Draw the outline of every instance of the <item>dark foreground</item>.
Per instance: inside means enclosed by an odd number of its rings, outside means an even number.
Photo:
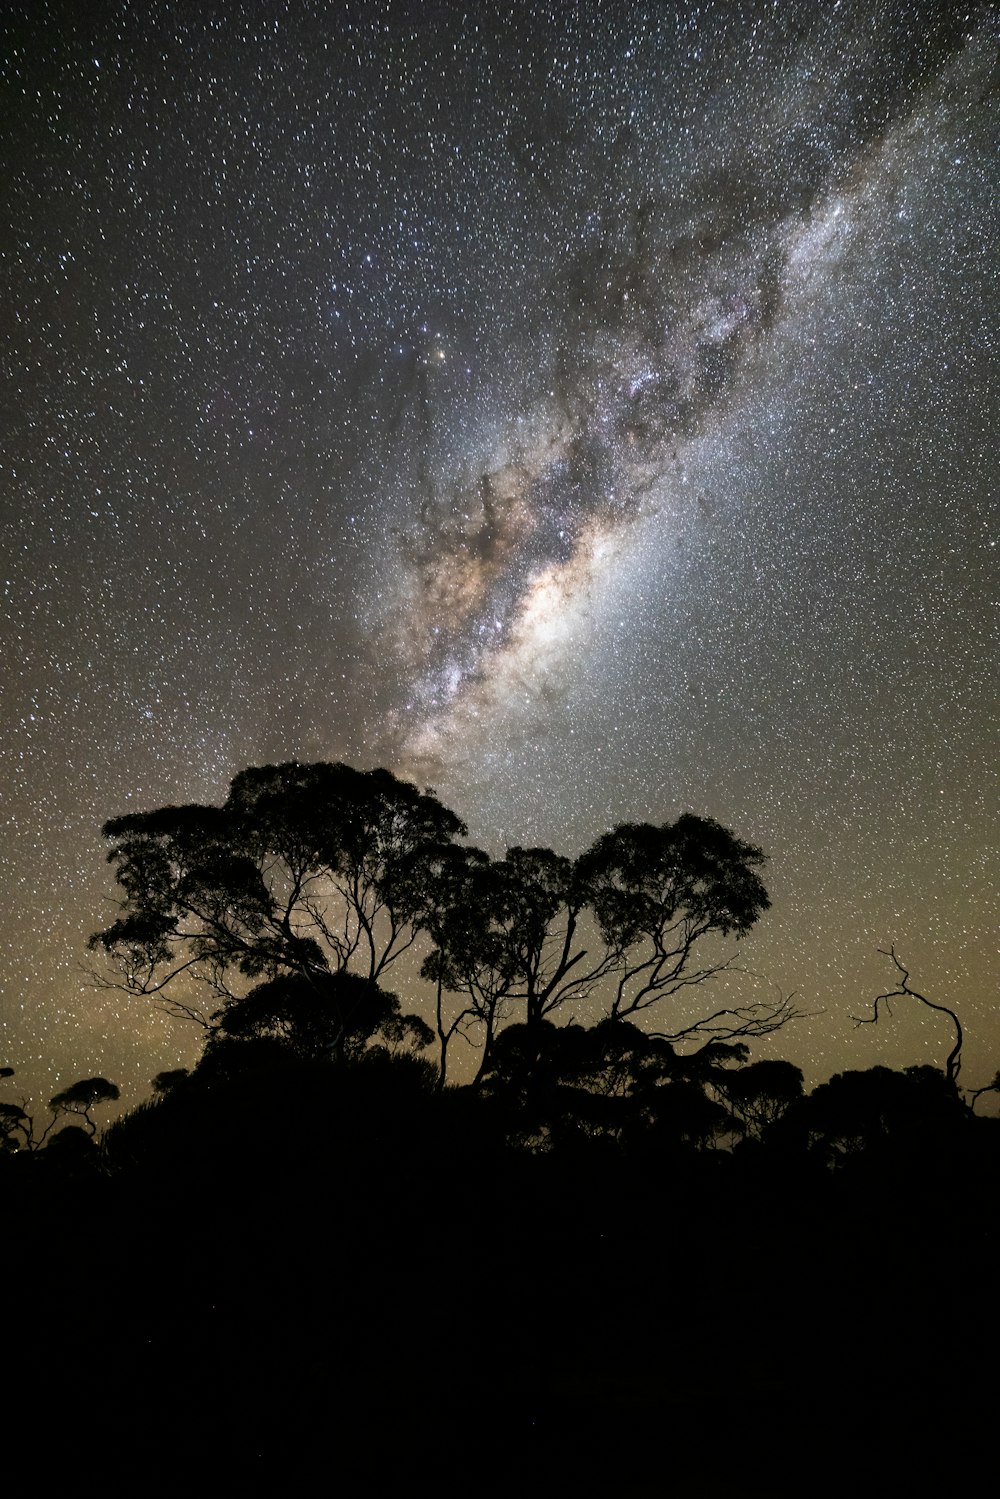
[[[111,1131],[104,1151],[85,1144],[0,1160],[6,1220],[6,1435],[1,1456],[8,1493],[227,1493],[670,1494],[893,1492],[905,1485],[969,1492],[995,1474],[999,1344],[997,1195],[1000,1123],[979,1119],[941,1138],[867,1142],[833,1156],[794,1139],[733,1151],[580,1137],[542,1155],[511,1147],[506,1123],[466,1092],[430,1098],[408,1081],[370,1091],[348,1084],[335,1097],[240,1088],[139,1115]]]

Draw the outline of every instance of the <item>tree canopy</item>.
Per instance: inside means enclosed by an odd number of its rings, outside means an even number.
[[[331,975],[349,975],[374,987],[412,949],[415,969],[434,986],[441,1075],[445,1077],[449,1044],[459,1035],[480,1042],[484,1070],[499,1027],[517,1021],[535,1026],[571,1003],[618,1021],[639,1014],[728,967],[733,959],[709,939],[744,936],[770,905],[760,874],[764,853],[713,821],[687,812],[671,825],[623,824],[602,835],[575,860],[545,847],[512,847],[498,860],[466,844],[464,822],[437,799],[383,770],[361,772],[341,764],[285,764],[247,769],[234,778],[224,805],[167,807],[114,819],[103,828],[122,897],[119,919],[90,939],[117,962],[117,983],[224,1034],[264,1012],[287,1034],[304,1037],[308,1009],[336,1030],[328,987]],[[768,1034],[795,1016],[787,1000],[730,1007],[662,1029],[665,1038],[696,1042]],[[206,1005],[194,980],[212,993]],[[424,1035],[411,1023],[410,1042]]]
[[[460,820],[435,798],[381,770],[360,773],[345,765],[289,763],[245,770],[233,780],[224,806],[186,805],[113,819],[103,829],[112,846],[108,856],[124,895],[120,918],[90,941],[115,955],[126,988],[162,996],[166,1007],[208,1023],[204,1008],[177,997],[176,980],[184,974],[207,983],[223,1000],[234,998],[233,981],[297,974],[308,981],[349,967],[374,981],[414,943],[421,906],[421,867],[438,849],[466,830]]]

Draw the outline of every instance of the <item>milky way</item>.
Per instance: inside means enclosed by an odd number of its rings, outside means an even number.
[[[760,115],[743,120],[745,150],[727,156],[725,172],[701,172],[679,197],[651,171],[642,177],[631,119],[610,133],[596,192],[546,292],[555,327],[521,330],[535,359],[543,348],[542,394],[520,406],[502,441],[466,457],[458,482],[444,488],[429,462],[414,489],[417,522],[406,533],[399,593],[398,652],[413,679],[408,702],[399,717],[402,763],[431,778],[491,730],[490,716],[514,695],[526,700],[556,683],[577,635],[574,617],[588,608],[602,572],[619,566],[634,524],[654,517],[666,528],[684,504],[693,444],[773,361],[772,329],[792,327],[817,296],[824,296],[859,240],[869,257],[887,216],[926,212],[920,181],[928,156],[959,140],[969,112],[982,102],[994,60],[992,37],[973,30],[932,76],[898,93],[869,139],[842,112],[859,47],[817,57],[815,37],[787,65]],[[823,142],[811,169],[791,173],[773,134],[775,117]],[[432,437],[430,385],[450,356],[445,343],[435,339],[419,358],[412,395]],[[613,209],[601,201],[617,188]]]
[[[819,1078],[839,1066],[936,1060],[940,1038],[923,1016],[858,1035],[847,1018],[884,980],[877,949],[895,941],[924,989],[962,1009],[974,1082],[1000,1062],[996,783],[998,127],[995,11],[923,0],[467,6],[388,3],[82,7],[39,0],[2,18],[9,211],[2,518],[5,596],[0,1034],[25,1093],[103,1072],[139,1098],[153,1072],[192,1059],[198,1038],[87,984],[79,965],[111,897],[98,828],[112,814],[173,801],[218,800],[242,766],[293,757],[386,765],[438,790],[486,847],[542,843],[574,853],[615,821],[709,814],[768,850],[773,909],[744,948],[752,982],[794,991],[815,1018],[772,1045]]]

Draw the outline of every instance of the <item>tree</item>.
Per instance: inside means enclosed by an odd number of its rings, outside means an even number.
[[[509,1025],[497,1038],[481,1083],[484,1091],[507,1117],[510,1137],[522,1145],[545,1149],[584,1139],[620,1140],[649,1124],[652,1101],[674,1075],[678,1062],[669,1044],[653,1040],[629,1022],[604,1021],[588,1029],[574,1024],[560,1026],[544,1021]]]
[[[757,871],[765,857],[760,849],[739,839],[713,820],[684,813],[673,825],[623,824],[598,839],[579,862],[577,871],[610,956],[614,980],[609,1016],[618,1020],[639,1013],[731,966],[732,958],[697,963],[696,948],[709,934],[744,936],[771,905]],[[666,1035],[672,1041],[693,1037],[716,1039],[767,1035],[795,1017],[787,999],[772,1003],[755,1003],[743,1008],[725,1009]]]
[[[957,1090],[958,1078],[961,1068],[961,1055],[964,1037],[961,1025],[956,1013],[947,1007],[928,998],[912,987],[909,973],[892,946],[888,951],[880,949],[881,954],[890,958],[900,976],[895,988],[878,994],[874,999],[871,1016],[853,1017],[855,1027],[864,1024],[878,1024],[881,1006],[892,1016],[891,1003],[893,999],[906,997],[915,999],[929,1009],[948,1016],[954,1033],[954,1044],[945,1061],[944,1072],[949,1083]]]
[[[583,997],[608,970],[611,955],[600,952],[595,963],[587,964],[588,951],[580,939],[579,925],[590,891],[579,879],[576,864],[548,849],[513,847],[495,870],[494,896],[489,913],[490,928],[500,939],[504,965],[510,971],[525,1009],[525,1021],[529,1026],[541,1023],[569,999]]]
[[[720,1071],[714,1081],[714,1087],[749,1138],[760,1140],[771,1126],[777,1123],[803,1094],[803,1074],[799,1068],[784,1059],[763,1059],[731,1071]]]
[[[577,880],[574,862],[547,849],[513,847],[502,860],[493,861],[471,849],[461,867],[454,861],[442,871],[439,907],[428,927],[436,946],[424,963],[423,974],[437,984],[438,1029],[443,1052],[454,1033],[466,1034],[471,1021],[480,1023],[484,1041],[479,1073],[489,1066],[491,1049],[500,1023],[522,1004],[527,1025],[539,1025],[570,998],[584,998],[611,968],[611,954],[600,949],[589,964],[587,950],[580,940],[579,923],[587,901],[587,891]],[[465,1004],[445,1028],[442,1019],[442,990],[462,995]]]
[[[480,1086],[507,1121],[508,1138],[534,1150],[548,1150],[589,1139],[644,1150],[706,1149],[735,1134],[749,1131],[730,1103],[729,1090],[750,1053],[745,1043],[708,1041],[695,1052],[681,1054],[664,1038],[646,1033],[632,1021],[606,1018],[592,1026],[517,1023],[507,1027],[498,1035]],[[801,1073],[789,1064],[763,1062],[757,1066],[773,1070],[748,1081],[741,1096],[750,1104],[760,1102],[762,1124],[784,1110],[785,1099],[801,1095]]]
[[[402,1014],[398,998],[357,975],[342,971],[308,982],[298,975],[283,975],[253,989],[248,995],[227,1005],[217,1016],[218,1022],[207,1043],[206,1054],[226,1043],[270,1040],[279,1042],[291,1053],[304,1060],[326,1060],[341,1057],[356,1058],[373,1040],[387,1049],[421,1050],[433,1042],[433,1032],[418,1016]]]
[[[0,1153],[14,1152],[26,1146],[30,1147],[32,1136],[32,1121],[22,1106],[8,1102],[0,1102]]]
[[[22,1105],[18,1105],[10,1102],[0,1102],[0,1154],[12,1153],[25,1146],[30,1146],[32,1138],[32,1122]],[[0,1080],[5,1080],[13,1076],[15,1069],[3,1065],[0,1069]]]
[[[511,847],[501,861],[457,842],[467,829],[438,799],[381,770],[362,773],[343,765],[289,763],[245,770],[232,781],[225,805],[169,807],[112,820],[104,829],[123,899],[118,920],[90,940],[118,961],[117,984],[213,1030],[256,982],[297,981],[295,1006],[312,1003],[321,1015],[330,974],[355,974],[373,986],[423,935],[429,946],[420,971],[436,990],[435,1015],[442,1085],[447,1075],[449,1046],[458,1037],[483,1039],[481,1070],[487,1066],[498,1028],[512,1017],[537,1026],[568,1004],[605,994],[610,1020],[623,1021],[731,966],[732,957],[701,957],[705,938],[744,935],[770,904],[757,871],[765,856],[711,820],[685,814],[673,825],[624,824],[604,835],[576,861],[545,848]],[[663,1035],[698,1043],[767,1035],[797,1013],[783,1000],[718,1010]],[[203,1005],[191,981],[207,984],[223,1007]],[[278,991],[253,1002],[266,1008]]]
[[[473,1018],[482,1024],[485,1042],[480,1074],[490,1066],[489,1052],[501,1021],[520,1010],[527,1025],[539,1025],[568,1003],[606,994],[609,1019],[620,1022],[731,966],[731,957],[697,962],[699,944],[710,935],[743,935],[770,905],[756,869],[765,859],[760,850],[734,837],[714,821],[687,814],[672,825],[624,824],[602,837],[575,862],[544,848],[510,848],[502,861],[490,862],[482,855],[451,886],[435,927],[435,946],[423,972],[437,983],[439,1016],[442,989],[462,994],[467,1002],[451,1023],[459,1031]],[[665,1039],[707,1042],[767,1035],[797,1016],[789,999],[723,1008],[665,1034]],[[450,1038],[439,1025],[443,1050]]]
[[[832,1162],[871,1152],[920,1152],[967,1124],[968,1117],[958,1104],[952,1082],[935,1067],[914,1066],[901,1072],[877,1065],[869,1069],[835,1074],[808,1096],[792,1104],[783,1117],[782,1127],[788,1138],[798,1137]]]
[[[100,1104],[119,1100],[120,1095],[118,1087],[101,1076],[80,1080],[50,1099],[50,1107],[53,1113],[53,1125],[60,1117],[72,1115],[83,1119],[88,1133],[92,1138],[96,1133],[96,1123],[91,1117],[90,1111]]]
[[[186,1067],[161,1071],[152,1078],[152,1086],[154,1097],[166,1097],[190,1077],[190,1070]]]
[[[470,1030],[478,1026],[485,1032],[480,1072],[491,1047],[501,1002],[511,982],[492,943],[485,940],[483,915],[485,887],[490,880],[491,860],[478,849],[449,845],[423,863],[424,893],[420,922],[433,946],[421,965],[421,976],[435,987],[434,1019],[439,1048],[439,1088],[447,1082],[449,1048],[457,1035],[470,1042]],[[460,995],[458,1007],[446,1008],[445,993]]]
[[[980,1097],[992,1092],[1000,1093],[1000,1070],[998,1070],[991,1081],[987,1084],[977,1089],[964,1090],[968,1093],[970,1101],[969,1106],[973,1113]]]
[[[103,829],[112,846],[108,856],[124,894],[120,919],[91,938],[91,948],[103,948],[119,963],[119,987],[156,998],[163,1008],[211,1027],[211,1015],[176,984],[182,976],[208,984],[226,1002],[236,997],[232,984],[289,973],[315,983],[334,971],[355,970],[373,983],[412,945],[419,929],[421,863],[466,830],[460,820],[433,797],[383,771],[359,772],[341,764],[287,764],[245,770],[233,780],[225,805],[170,807],[111,820]]]

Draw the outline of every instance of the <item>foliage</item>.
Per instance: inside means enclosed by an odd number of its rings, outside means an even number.
[[[162,1071],[154,1076],[152,1083],[154,1095],[163,1096],[169,1093],[175,1088],[181,1085],[190,1074],[189,1069],[185,1068],[174,1069]]]
[[[92,1136],[96,1133],[96,1125],[89,1112],[100,1104],[119,1100],[120,1095],[118,1087],[102,1076],[80,1080],[54,1096],[49,1102],[55,1120],[68,1115],[78,1116],[85,1121],[88,1133]]]
[[[712,936],[743,936],[770,904],[756,871],[764,857],[760,850],[739,840],[715,822],[686,814],[673,825],[622,825],[602,837],[575,862],[542,848],[511,848],[503,860],[490,862],[473,850],[463,865],[453,860],[442,870],[440,897],[432,933],[436,945],[424,963],[423,974],[438,985],[438,1030],[444,1056],[451,1036],[478,1021],[484,1032],[482,1070],[486,1070],[499,1023],[520,1011],[528,1024],[539,1024],[568,1003],[599,996],[609,1018],[620,1022],[731,966],[731,955],[699,962],[700,943]],[[715,1011],[665,1033],[668,1039],[706,1044],[713,1040],[769,1034],[797,1016],[789,1001],[782,999]],[[442,990],[461,996],[463,1006],[443,1023]]]
[[[771,1127],[778,1123],[788,1110],[803,1094],[803,1074],[799,1068],[784,1059],[764,1059],[730,1071],[721,1071],[714,1081],[715,1090],[740,1123],[749,1137],[760,1141]]]
[[[701,968],[691,966],[696,944],[710,933],[743,936],[769,907],[768,895],[756,871],[765,862],[762,850],[735,837],[715,821],[684,813],[674,825],[624,824],[598,839],[578,863],[578,878],[585,887],[604,942],[615,960],[616,987],[610,1013],[616,1018],[633,1014],[726,966],[725,961]]]
[[[512,1139],[535,1150],[559,1149],[573,1143],[602,1140],[626,1149],[653,1143],[660,1148],[707,1148],[740,1131],[740,1123],[717,1099],[718,1079],[733,1062],[745,1057],[745,1048],[717,1044],[691,1056],[681,1056],[665,1038],[647,1034],[630,1022],[607,1018],[594,1027],[519,1024],[508,1027],[498,1037],[482,1077],[482,1092],[503,1107]]]
[[[0,1151],[13,1152],[30,1143],[31,1137],[31,1119],[22,1107],[9,1102],[0,1102]]]
[[[199,1005],[165,992],[182,974],[207,982],[222,998],[233,998],[230,981],[294,974],[307,978],[356,967],[372,982],[415,941],[423,862],[465,830],[460,820],[433,797],[381,770],[362,773],[341,765],[289,763],[245,770],[233,780],[225,806],[170,807],[111,820],[103,830],[113,846],[108,856],[124,894],[121,917],[90,940],[117,958],[125,988],[161,997],[165,1007],[208,1025],[210,1019]]]
[[[434,987],[441,1085],[447,1078],[449,1045],[458,1037],[482,1043],[480,1071],[486,1070],[499,1028],[513,1020],[538,1025],[568,1004],[599,998],[611,1020],[623,1021],[732,965],[731,954],[701,955],[706,939],[744,935],[769,905],[758,871],[764,855],[711,820],[685,814],[674,825],[622,824],[574,860],[546,848],[511,847],[501,860],[461,843],[465,825],[433,796],[381,770],[362,773],[340,764],[287,764],[246,769],[232,781],[225,805],[171,807],[114,819],[104,829],[123,899],[119,919],[90,939],[118,963],[118,984],[206,1027],[220,1044],[244,1026],[306,1048],[336,1047],[341,1031],[328,980],[342,974],[374,984],[419,941],[419,971]],[[723,1008],[663,1033],[669,1040],[710,1041],[769,1034],[796,1016],[787,1001]],[[394,1044],[424,1044],[426,1033],[397,1015],[383,1038]],[[193,980],[210,986],[215,1005],[203,1005]]]
[[[423,1049],[433,1042],[433,1031],[417,1016],[402,1014],[398,998],[356,975],[342,971],[309,979],[287,974],[255,987],[248,995],[227,1005],[219,1014],[206,1046],[208,1053],[223,1043],[269,1039],[281,1042],[290,1052],[307,1059],[319,1060],[337,1056],[356,1056],[374,1040],[386,1048]]]
[[[972,1116],[959,1102],[949,1076],[930,1066],[916,1066],[897,1072],[880,1065],[867,1070],[838,1073],[787,1109],[783,1122],[786,1139],[794,1138],[834,1163],[843,1158],[876,1152],[923,1149],[929,1141],[946,1138],[969,1123]]]

